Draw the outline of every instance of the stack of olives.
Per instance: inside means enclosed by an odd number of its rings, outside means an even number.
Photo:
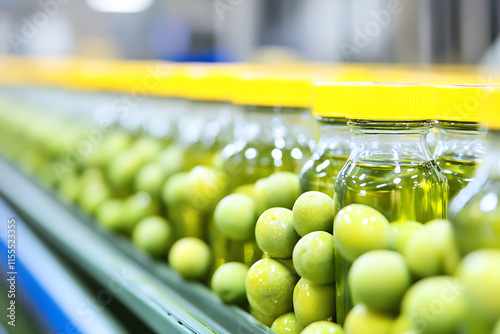
[[[240,303],[247,298],[252,315],[278,333],[386,333],[390,334],[417,333],[500,333],[500,251],[491,249],[478,250],[460,259],[450,222],[442,219],[422,224],[418,222],[389,222],[380,212],[366,205],[352,204],[336,212],[332,198],[323,193],[312,191],[300,195],[291,208],[275,207],[265,210],[259,217],[255,226],[255,241],[265,255],[250,267],[234,262],[222,265],[216,272],[212,280],[212,288],[225,302]],[[354,306],[349,312],[343,327],[334,323],[336,294],[342,294],[335,288],[335,251],[352,262],[348,272],[347,286],[348,290]],[[244,208],[237,203],[238,196],[230,195],[234,200],[232,208],[242,209],[234,213],[233,219]],[[251,231],[252,223],[246,225],[246,232]],[[231,201],[224,201],[219,204],[229,205]],[[255,201],[247,207],[254,209]]]
[[[414,333],[492,333],[495,323],[500,322],[500,251],[489,249],[481,250],[471,253],[461,260],[453,235],[451,224],[448,220],[435,220],[422,224],[415,222],[389,222],[382,214],[370,207],[358,204],[354,204],[344,207],[337,213],[334,223],[334,235],[336,251],[353,263],[348,272],[348,289],[354,306],[348,314],[343,329],[348,333],[389,333],[393,334]]]
[[[261,214],[255,227],[255,238],[258,245],[265,255],[251,267],[246,277],[246,291],[251,313],[278,333],[298,333],[302,331],[312,333],[320,332],[331,333],[342,333],[341,327],[334,323],[335,317],[335,253],[333,233],[334,205],[332,198],[322,192],[310,191],[299,196],[290,208],[280,207],[269,208]]]

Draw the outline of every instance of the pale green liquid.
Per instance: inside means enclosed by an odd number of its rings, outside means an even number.
[[[439,157],[437,160],[438,165],[439,165],[448,181],[449,187],[449,199],[453,198],[460,191],[467,186],[467,185],[473,178],[474,173],[479,164],[478,162],[470,161],[466,161],[451,159],[444,157]]]
[[[315,160],[309,160],[306,164],[300,176],[300,181],[302,192],[315,191],[323,192],[333,198],[334,186],[337,176],[342,168],[345,164],[349,156],[343,156],[326,154]]]

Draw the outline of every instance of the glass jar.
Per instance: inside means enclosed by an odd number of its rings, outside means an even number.
[[[480,104],[486,107],[484,122],[489,126],[489,146],[484,160],[484,164],[478,168],[471,182],[454,199],[450,205],[450,219],[453,224],[458,247],[463,256],[475,250],[483,248],[493,248],[500,249],[500,119],[498,115],[500,108],[500,91],[497,90],[490,95],[486,101]]]
[[[339,173],[334,187],[336,204],[340,209],[350,204],[365,204],[379,211],[390,221],[418,221],[424,223],[432,219],[446,218],[448,191],[447,181],[431,155],[426,144],[426,137],[431,125],[429,120],[434,104],[434,87],[429,85],[387,84],[376,84],[362,83],[350,85],[349,90],[347,118],[348,124],[355,136],[353,150],[346,164]],[[342,324],[348,312],[353,306],[347,282],[347,274],[352,262],[346,259],[337,247],[336,256],[337,322]]]
[[[309,109],[312,97],[312,80],[306,76],[300,76],[270,73],[244,73],[237,81],[233,102],[242,108],[242,124],[235,127],[235,139],[222,152],[223,166],[225,171],[229,176],[229,191],[234,191],[237,187],[247,185],[251,188],[257,180],[268,176],[275,172],[284,171],[299,173],[301,168],[310,156],[311,148],[311,115]],[[216,255],[216,266],[231,261],[240,261],[250,265],[260,258],[261,253],[254,240],[243,242],[226,239],[224,244]]]
[[[486,127],[479,123],[480,119],[479,103],[485,96],[482,86],[436,86],[436,106],[438,122],[435,127],[439,132],[439,138],[434,153],[434,158],[447,178],[450,190],[449,197],[451,199],[472,180],[475,171],[482,161],[486,151],[485,145]]]
[[[306,162],[301,171],[300,176],[301,188],[303,192],[310,191],[319,191],[329,195],[333,198],[334,185],[338,174],[346,162],[352,150],[353,136],[347,124],[346,113],[345,109],[347,100],[347,84],[320,83],[316,85],[315,96],[315,100],[313,104],[313,116],[315,116],[320,128],[321,135],[315,150],[311,158]]]
[[[222,166],[220,155],[221,150],[232,140],[233,114],[233,108],[229,101],[232,90],[232,83],[235,77],[236,69],[225,65],[209,65],[193,64],[184,68],[180,82],[182,96],[188,101],[187,110],[180,116],[178,124],[178,135],[176,142],[183,152],[183,159],[185,163],[186,179],[196,179],[201,182],[196,186],[201,195],[210,197],[214,189],[205,189],[206,185],[200,186],[209,174],[215,173],[225,180],[221,174]],[[177,237],[196,237],[208,241],[212,247],[216,242],[210,241],[215,238],[212,234],[212,214],[211,209],[201,208],[202,203],[193,203],[192,199],[184,199],[181,203],[167,200],[167,215],[174,225]],[[195,185],[184,184],[185,190],[194,190]],[[225,191],[225,185],[221,182],[220,187],[224,188],[219,191]],[[219,184],[209,184],[218,188]],[[206,199],[201,197],[201,201]]]
[[[312,85],[311,80],[304,77],[290,77],[286,75],[247,75],[239,81],[238,91],[235,95],[234,103],[242,107],[243,125],[235,128],[235,138],[222,152],[225,170],[231,177],[231,189],[247,184],[251,184],[278,171],[289,171],[298,173],[311,154],[311,117],[309,108],[312,94]]]

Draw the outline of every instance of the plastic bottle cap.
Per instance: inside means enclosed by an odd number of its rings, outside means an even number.
[[[240,65],[218,64],[209,64],[203,65],[199,64],[190,66],[187,70],[186,85],[190,88],[185,92],[187,98],[198,100],[223,101],[230,101],[233,95],[236,79],[241,67]]]
[[[436,120],[471,122],[477,122],[481,121],[481,101],[486,99],[488,95],[484,85],[441,85],[436,87]]]
[[[323,117],[335,117],[344,118],[346,115],[348,102],[347,98],[348,90],[348,84],[344,82],[337,83],[331,82],[321,82],[315,85],[315,94],[313,105],[313,115]]]
[[[236,81],[236,85],[234,95],[232,101],[236,104],[264,106],[279,106],[288,107],[307,108],[311,107],[313,95],[313,80],[310,76],[302,74],[272,73],[252,72],[250,73],[243,73]]]
[[[434,85],[420,84],[366,83],[353,83],[349,85],[348,94],[348,103],[347,118],[354,119],[379,120],[404,120],[408,121],[433,119],[434,107],[434,95],[435,89]]]
[[[489,129],[500,130],[500,86],[496,85],[495,86],[489,85],[491,86],[485,86],[484,89],[488,97],[481,101],[481,109],[483,117],[483,122],[487,125]]]

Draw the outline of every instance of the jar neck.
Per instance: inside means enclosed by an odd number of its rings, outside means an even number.
[[[435,126],[438,130],[441,135],[445,136],[449,135],[450,136],[458,135],[469,136],[477,136],[486,135],[487,131],[487,127],[479,123],[475,122],[461,122],[443,121],[439,121]]]
[[[264,122],[273,119],[273,116],[278,116],[281,118],[291,118],[296,117],[301,114],[307,113],[309,109],[301,108],[290,107],[272,106],[263,106],[247,105],[243,105],[243,114],[246,122]]]
[[[428,134],[431,124],[429,121],[396,121],[362,120],[355,120],[351,119],[347,123],[354,135],[354,147],[350,159],[354,161],[365,161],[387,163],[395,162],[406,163],[420,163],[432,160],[432,156],[428,149],[426,142],[426,135]]]
[[[439,132],[439,138],[434,153],[435,160],[441,157],[447,158],[446,157],[458,160],[480,162],[482,159],[486,151],[486,142],[485,140],[487,131],[486,127],[478,123],[472,122],[458,122],[440,121],[436,126]]]
[[[289,133],[299,135],[299,133],[305,124],[310,121],[310,113],[308,109],[301,108],[285,107],[252,106],[245,106],[243,114],[247,132],[252,138],[257,132],[272,133],[272,137],[283,137]]]
[[[321,155],[325,154],[332,155],[347,156],[351,153],[353,141],[353,135],[347,125],[347,119],[343,118],[332,118],[316,117],[320,127],[320,138],[315,153]]]

